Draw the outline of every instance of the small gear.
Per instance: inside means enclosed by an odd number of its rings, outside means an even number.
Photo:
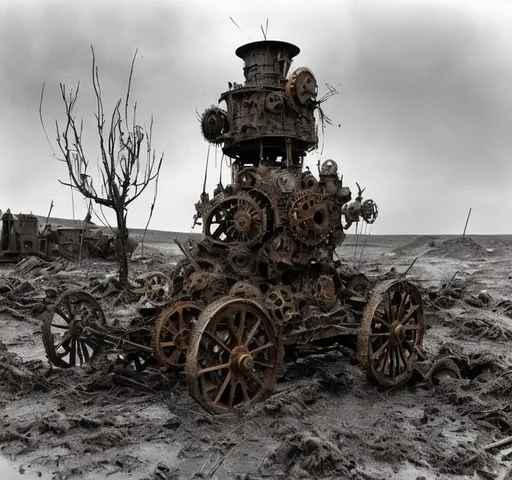
[[[282,326],[292,318],[297,312],[296,304],[294,294],[288,287],[280,285],[273,288],[268,292],[264,298],[264,304],[266,308],[270,313],[276,322],[278,326]]]
[[[218,144],[222,143],[224,135],[228,133],[229,129],[229,122],[227,112],[217,107],[211,107],[204,112],[201,118],[201,128],[204,138],[211,143]]]
[[[301,174],[301,182],[304,189],[306,189],[310,190],[315,189],[318,185],[318,181],[312,173],[308,170],[307,170]]]
[[[295,198],[289,210],[289,226],[292,233],[297,239],[306,245],[311,246],[317,246],[327,241],[329,233],[331,229],[329,219],[328,207],[319,194],[315,193],[306,193]]]
[[[237,274],[247,274],[254,273],[255,259],[253,252],[249,248],[243,247],[231,247],[228,254],[227,261],[233,271]]]
[[[285,92],[288,99],[295,107],[310,105],[313,103],[317,96],[318,88],[316,79],[313,73],[309,68],[302,67],[295,70],[287,81]]]
[[[323,175],[332,176],[337,175],[338,169],[337,161],[336,163],[333,159],[329,159],[325,161],[324,161],[321,167],[320,173]]]
[[[364,220],[369,224],[373,224],[376,220],[378,216],[378,207],[376,203],[371,199],[367,199],[362,203],[361,208],[361,214]]]

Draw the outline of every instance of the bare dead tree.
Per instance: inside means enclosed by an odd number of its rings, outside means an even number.
[[[149,131],[145,131],[136,121],[136,103],[134,104],[132,118],[128,116],[132,79],[137,50],[131,63],[126,95],[124,101],[124,117],[121,112],[122,98],[117,101],[108,124],[104,111],[98,68],[94,51],[92,47],[92,80],[96,103],[96,127],[101,158],[98,162],[101,181],[100,192],[97,191],[89,174],[90,160],[85,154],[82,141],[83,127],[83,119],[78,126],[74,116],[74,110],[78,97],[80,84],[68,94],[64,84],[60,84],[61,95],[65,108],[65,126],[60,126],[56,120],[57,142],[68,170],[69,182],[58,181],[76,190],[83,196],[102,206],[112,209],[115,213],[117,225],[117,233],[114,239],[114,249],[119,265],[119,283],[124,288],[128,287],[129,251],[127,220],[128,206],[139,197],[152,182],[158,180],[163,160],[163,154],[158,158],[152,147],[153,118],[151,117]]]

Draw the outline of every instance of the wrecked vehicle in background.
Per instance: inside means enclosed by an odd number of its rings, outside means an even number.
[[[54,227],[49,224],[40,227],[40,218],[32,214],[12,214],[9,209],[1,216],[0,253],[0,262],[9,262],[16,263],[28,256],[36,256],[43,259],[48,260],[61,256],[69,260],[75,261],[90,258],[107,258],[115,255],[115,235],[107,234],[94,224],[86,221],[75,221],[76,226],[60,226]],[[129,254],[131,255],[137,246],[137,242],[131,240]]]
[[[46,259],[50,259],[53,246],[46,235],[41,234],[39,230],[39,220],[37,216],[30,214],[23,214],[13,215],[9,209],[1,216],[0,229],[1,227],[0,242],[0,262],[13,262],[15,263],[28,256],[36,256]]]

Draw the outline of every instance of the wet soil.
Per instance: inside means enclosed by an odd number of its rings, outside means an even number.
[[[370,383],[351,352],[343,347],[327,348],[304,347],[284,363],[275,391],[267,400],[235,414],[214,416],[207,413],[189,396],[182,372],[162,373],[155,367],[133,377],[149,386],[149,392],[116,383],[115,357],[103,357],[91,368],[53,369],[45,357],[41,339],[41,314],[68,287],[91,289],[117,272],[114,262],[97,262],[63,265],[59,271],[5,266],[0,271],[0,285],[14,286],[17,290],[0,294],[0,478],[174,480],[201,478],[253,480],[268,479],[418,479],[512,479],[512,444],[486,450],[485,446],[512,434],[512,360],[509,354],[512,340],[512,289],[509,276],[512,251],[509,245],[463,244],[453,241],[430,247],[418,241],[412,245],[370,244],[362,256],[353,243],[340,251],[345,260],[355,264],[370,275],[404,272],[418,256],[407,277],[421,288],[429,327],[425,339],[426,358],[407,386],[396,390],[380,390]],[[131,268],[134,276],[151,270],[167,272],[178,258],[176,248],[155,244],[148,247],[144,261],[136,256]],[[114,295],[105,297],[97,296],[110,322],[128,323],[135,314],[134,305]],[[439,359],[450,359],[452,369],[432,375],[427,374]]]

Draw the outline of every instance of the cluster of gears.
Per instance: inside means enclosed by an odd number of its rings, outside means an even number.
[[[361,189],[357,198],[353,201],[348,187],[343,187],[335,160],[327,160],[319,167],[319,180],[308,170],[302,171],[301,167],[282,168],[265,165],[245,167],[233,172],[234,183],[220,189],[211,200],[204,195],[196,205],[196,221],[201,217],[205,236],[202,242],[189,241],[181,246],[186,257],[172,273],[172,298],[208,304],[219,297],[228,294],[261,299],[278,326],[285,326],[292,317],[309,318],[312,310],[327,312],[335,308],[342,288],[346,288],[353,277],[343,278],[337,269],[339,263],[334,260],[335,249],[341,245],[345,237],[344,229],[356,222],[374,223],[378,214],[377,205],[370,199],[363,201]]]

